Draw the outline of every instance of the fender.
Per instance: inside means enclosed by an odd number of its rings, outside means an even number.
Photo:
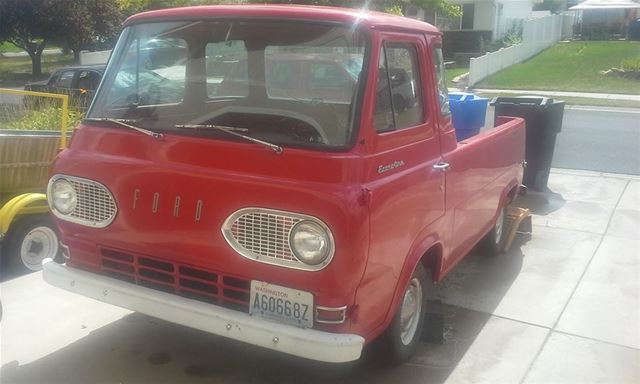
[[[434,248],[442,248],[441,242],[439,237],[435,232],[419,238],[420,240],[415,242],[406,258],[399,276],[394,292],[392,300],[388,308],[386,316],[383,322],[367,335],[366,340],[373,340],[388,327],[394,316],[402,298],[403,292],[418,264],[426,254],[430,250]],[[432,273],[432,277],[438,274],[441,267],[442,255],[441,253],[435,257]]]
[[[518,195],[519,186],[520,184],[517,178],[513,178],[505,187],[501,193],[500,202],[500,207],[503,207],[511,203]],[[492,222],[496,220],[500,212],[496,212],[492,220]],[[491,230],[491,226],[486,232],[485,235]],[[515,193],[511,194],[512,190]]]
[[[49,210],[46,195],[42,193],[27,193],[25,194],[19,195],[8,201],[0,210],[0,239],[2,239],[8,231],[14,219],[17,215],[47,213]]]

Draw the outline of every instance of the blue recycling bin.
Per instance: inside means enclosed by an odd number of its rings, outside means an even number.
[[[457,140],[461,141],[478,134],[480,130],[485,124],[486,111],[490,99],[479,97],[471,93],[457,92],[453,92],[449,94],[449,100],[453,123],[456,133]]]

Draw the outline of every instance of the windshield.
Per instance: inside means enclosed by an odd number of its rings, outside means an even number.
[[[283,146],[324,147],[337,148],[349,146],[354,133],[354,117],[361,87],[365,47],[364,36],[356,29],[333,25],[295,22],[192,21],[188,22],[159,22],[130,26],[125,29],[117,44],[88,117],[136,120],[136,126],[151,130],[184,133],[179,127],[186,125],[215,125],[246,128],[246,135]],[[237,139],[216,131],[190,129],[188,133],[224,140]]]

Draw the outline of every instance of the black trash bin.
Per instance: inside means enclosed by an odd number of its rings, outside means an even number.
[[[496,97],[491,104],[495,109],[494,116],[512,116],[525,118],[526,124],[526,143],[525,158],[527,165],[524,171],[523,184],[536,191],[546,191],[557,135],[561,130],[565,103],[548,98],[540,97]]]

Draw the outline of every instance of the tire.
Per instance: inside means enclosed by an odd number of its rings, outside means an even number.
[[[421,338],[426,312],[428,276],[421,264],[419,264],[413,274],[404,292],[402,301],[391,323],[385,331],[374,343],[374,351],[378,360],[387,365],[399,365],[409,360],[415,352],[419,344]],[[413,308],[413,316],[410,316],[412,306]]]
[[[498,216],[491,231],[481,240],[480,247],[480,252],[487,257],[494,257],[502,253],[502,246],[504,242],[505,236],[506,207],[504,205],[499,208]]]
[[[3,251],[3,260],[10,270],[14,272],[18,272],[37,271],[42,269],[42,261],[47,258],[50,258],[60,262],[61,256],[58,233],[54,223],[48,215],[37,215],[33,216],[27,216],[19,221],[9,235],[7,247]]]

